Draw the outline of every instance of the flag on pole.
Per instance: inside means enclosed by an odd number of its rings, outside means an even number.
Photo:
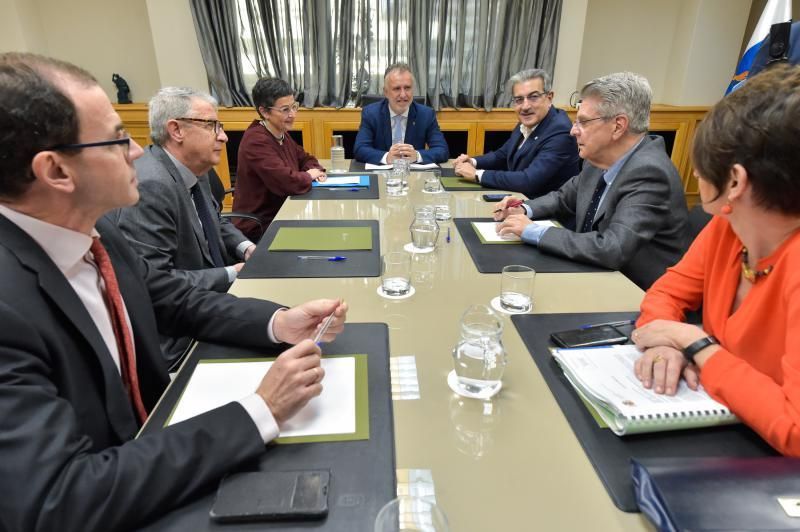
[[[739,62],[735,73],[725,93],[727,94],[734,90],[743,82],[747,79],[753,61],[758,51],[765,39],[769,36],[770,28],[774,23],[786,22],[791,20],[791,0],[768,0],[749,41],[746,50]]]

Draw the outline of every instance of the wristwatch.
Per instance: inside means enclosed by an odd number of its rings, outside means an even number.
[[[695,362],[694,357],[701,351],[710,345],[719,344],[718,340],[713,336],[709,335],[692,343],[682,350],[684,357],[691,363]]]

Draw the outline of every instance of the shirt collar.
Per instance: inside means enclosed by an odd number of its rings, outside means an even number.
[[[0,213],[34,239],[56,265],[60,271],[66,272],[72,269],[88,252],[94,237],[99,237],[99,233],[93,227],[91,236],[40,220],[14,210],[0,204]]]
[[[409,115],[410,108],[410,104],[409,106],[403,113],[399,114],[399,116],[401,116],[407,119]],[[393,111],[389,105],[390,120],[394,118],[394,116],[398,116],[398,114]]]
[[[174,156],[166,149],[164,149],[165,152],[169,157],[175,165],[181,177],[186,188],[190,190],[198,181],[197,176],[187,167]]]
[[[519,127],[520,131],[521,132],[524,139],[527,139],[530,135],[536,128],[538,125],[538,123],[532,127],[528,128],[528,127],[521,123],[520,123]]]
[[[644,135],[636,144],[609,167],[605,172],[604,179],[609,186],[614,180],[619,172],[627,161],[642,142],[644,139]]]

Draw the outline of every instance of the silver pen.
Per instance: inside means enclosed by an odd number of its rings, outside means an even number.
[[[335,310],[326,318],[313,340],[314,344],[319,344],[323,336],[333,321],[335,314]]]

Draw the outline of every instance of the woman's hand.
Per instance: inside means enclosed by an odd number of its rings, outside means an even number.
[[[658,394],[675,395],[681,376],[686,380],[687,384],[692,390],[697,390],[699,383],[699,372],[696,366],[687,362],[681,351],[672,347],[662,346],[656,346],[645,350],[643,354],[634,364],[634,371],[636,376],[642,383],[645,388],[652,389]]]

